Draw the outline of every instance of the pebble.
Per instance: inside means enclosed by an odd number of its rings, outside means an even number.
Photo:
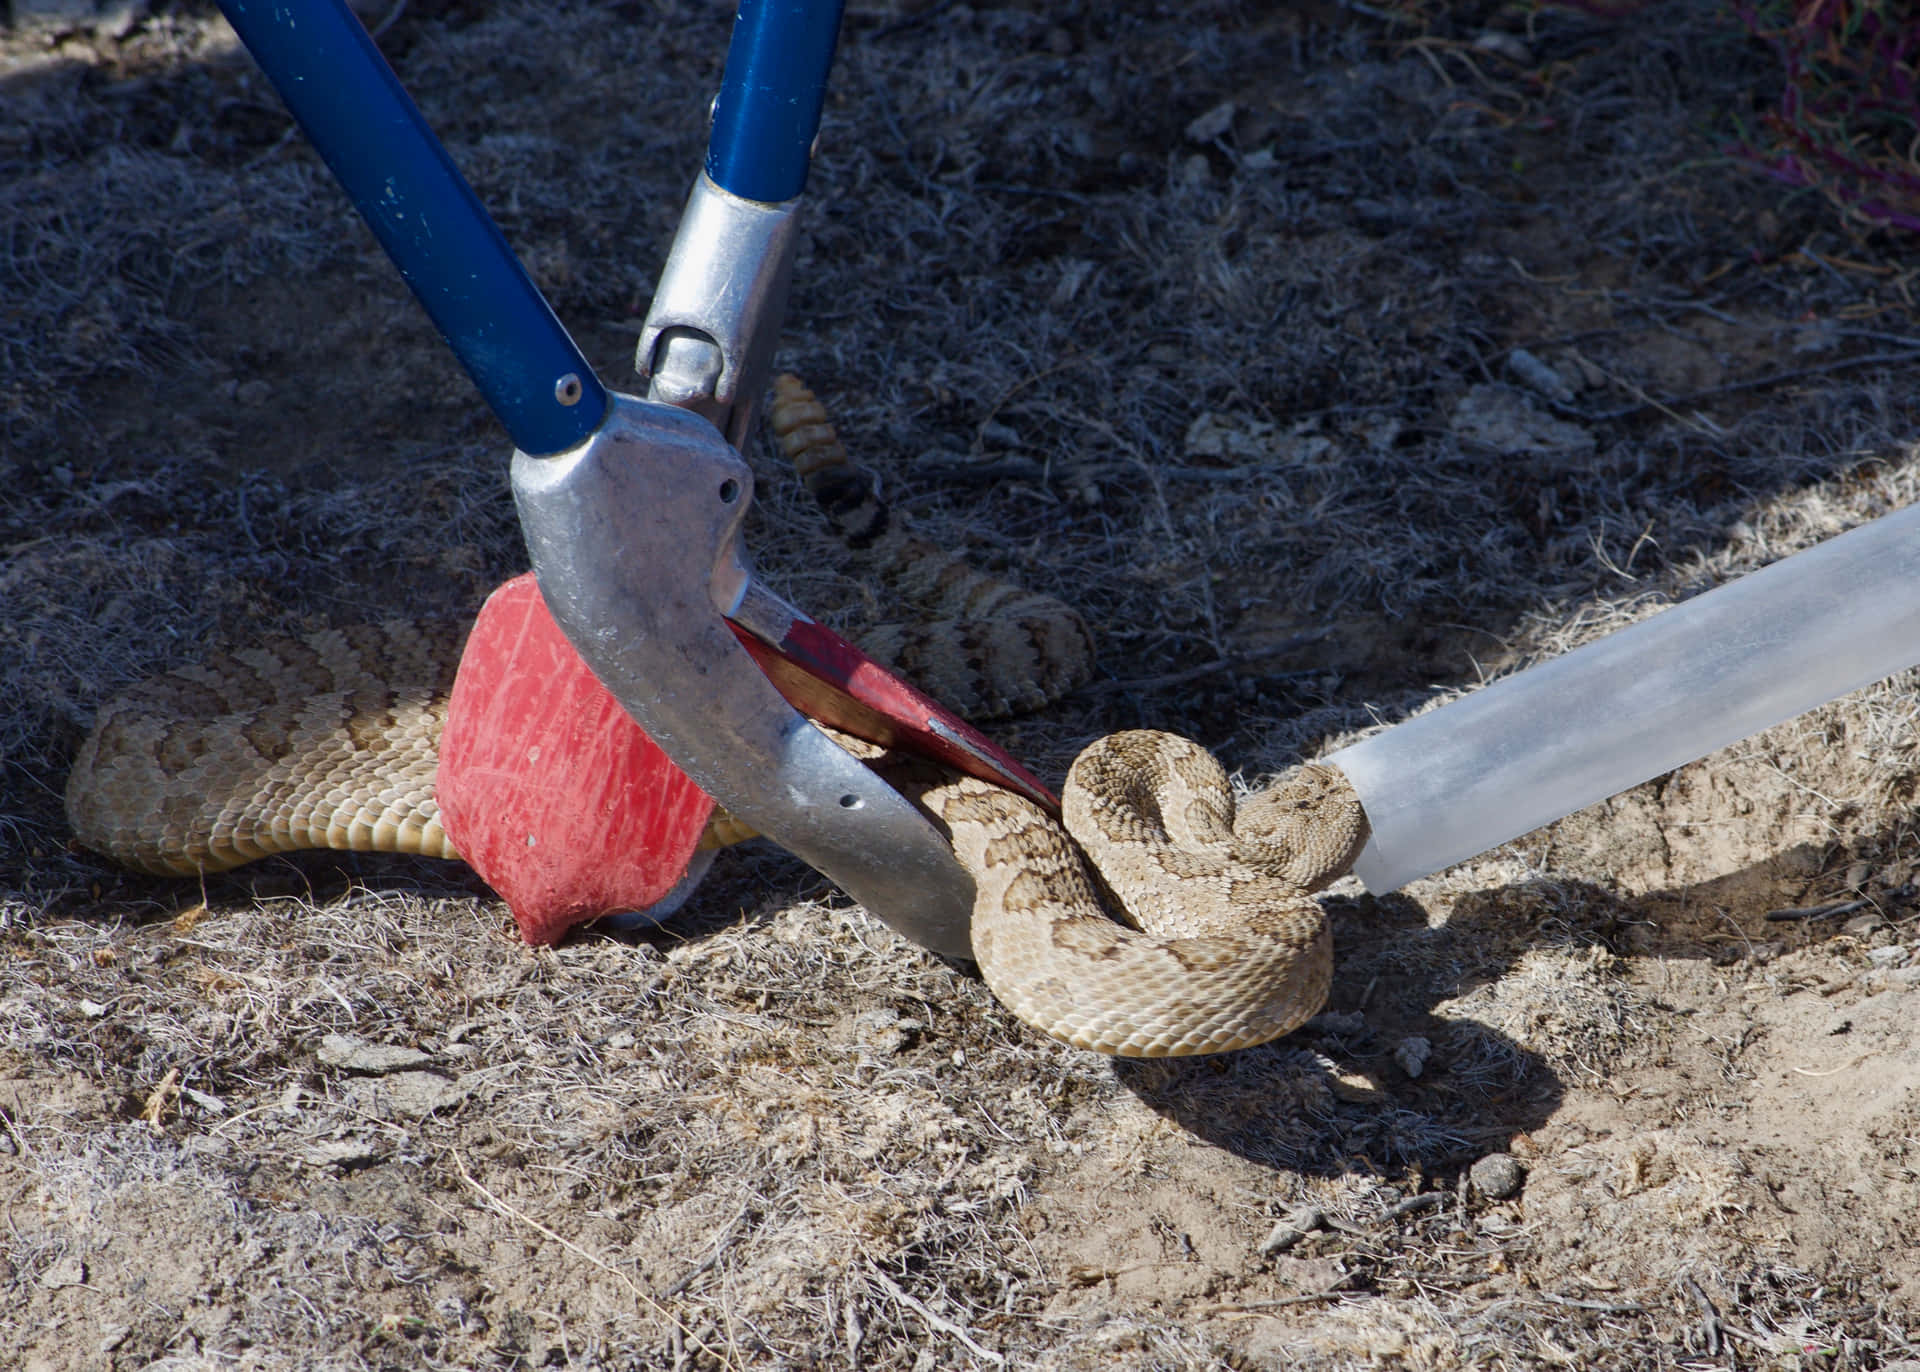
[[[1187,139],[1196,143],[1209,143],[1225,135],[1230,129],[1237,110],[1236,104],[1230,100],[1216,105],[1191,121],[1184,130]]]
[[[316,1167],[335,1167],[347,1169],[371,1165],[380,1161],[385,1155],[385,1150],[372,1140],[361,1138],[346,1138],[317,1142],[303,1149],[298,1155],[301,1161]]]
[[[1308,1234],[1326,1225],[1326,1217],[1323,1209],[1309,1203],[1298,1206],[1286,1216],[1279,1220],[1257,1249],[1260,1256],[1267,1257],[1284,1252],[1292,1247]]]
[[[452,1108],[460,1104],[471,1092],[476,1084],[472,1073],[452,1082],[436,1073],[421,1071],[405,1071],[386,1077],[377,1089],[383,1094],[392,1111],[411,1118],[423,1118],[439,1110]]]
[[[1516,348],[1509,353],[1507,363],[1514,376],[1532,389],[1553,401],[1565,404],[1573,402],[1574,396],[1571,386],[1553,367],[1525,349]]]
[[[1524,1183],[1525,1169],[1517,1159],[1506,1153],[1493,1153],[1484,1156],[1471,1165],[1468,1179],[1479,1194],[1491,1200],[1503,1200],[1517,1194]]]
[[[88,1274],[85,1264],[79,1256],[70,1254],[57,1261],[42,1274],[39,1280],[42,1287],[48,1289],[58,1289],[86,1285]]]
[[[1533,458],[1534,464],[1552,469],[1593,452],[1597,442],[1590,431],[1540,412],[1526,396],[1506,386],[1481,384],[1470,388],[1456,403],[1449,422],[1452,430],[1467,447],[1511,459]]]
[[[876,1052],[896,1054],[910,1047],[925,1027],[919,1020],[903,1016],[896,1010],[884,1007],[864,1012],[856,1017],[853,1024],[854,1033],[857,1040]]]
[[[1409,1036],[1401,1041],[1394,1053],[1395,1060],[1409,1078],[1416,1079],[1420,1077],[1432,1056],[1433,1049],[1429,1040],[1420,1036]]]
[[[1472,45],[1475,50],[1494,54],[1520,66],[1530,66],[1533,61],[1532,53],[1525,43],[1513,35],[1498,31],[1488,30],[1481,33],[1474,38]]]
[[[315,1054],[320,1063],[345,1070],[380,1075],[420,1068],[432,1061],[431,1055],[419,1050],[396,1045],[377,1044],[350,1035],[327,1034]]]

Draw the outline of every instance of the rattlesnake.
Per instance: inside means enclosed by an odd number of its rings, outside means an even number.
[[[1316,765],[1237,805],[1224,771],[1202,747],[1171,734],[1132,730],[1095,741],[1074,763],[1062,791],[1063,822],[1021,797],[974,778],[908,768],[898,783],[945,831],[977,887],[971,945],[989,988],[1025,1023],[1076,1046],[1127,1056],[1191,1055],[1253,1045],[1288,1032],[1320,1008],[1331,980],[1331,938],[1314,893],[1347,869],[1367,836],[1366,816],[1340,772]],[[173,876],[219,870],[274,852],[319,846],[458,857],[441,828],[432,792],[438,741],[464,632],[459,627],[394,621],[239,649],[137,685],[104,706],[76,758],[67,791],[68,816],[81,843],[134,868]],[[1085,624],[1059,601],[998,582],[909,533],[878,499],[873,478],[850,464],[818,402],[793,378],[780,378],[770,416],[781,445],[847,542],[932,614],[921,626],[869,636],[867,648],[964,712],[983,718],[1038,707],[1087,678],[1092,652]]]

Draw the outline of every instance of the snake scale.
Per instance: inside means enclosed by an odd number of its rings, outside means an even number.
[[[1028,1025],[1078,1047],[1130,1057],[1209,1053],[1257,1044],[1291,1031],[1323,1005],[1331,979],[1331,937],[1315,893],[1350,867],[1369,831],[1359,800],[1338,770],[1309,764],[1283,783],[1237,802],[1223,769],[1201,746],[1167,733],[1131,730],[1095,741],[1074,762],[1063,788],[1061,822],[1024,798],[970,777],[924,773],[903,788],[946,833],[977,886],[971,945],[994,995]],[[68,816],[80,843],[133,868],[172,876],[222,870],[268,854],[315,846],[458,857],[440,827],[433,791],[439,732],[465,632],[461,627],[392,621],[237,649],[136,685],[102,707],[76,758],[67,790]],[[1060,601],[993,579],[910,532],[879,498],[875,478],[850,463],[819,402],[794,378],[780,377],[769,416],[780,445],[854,554],[927,611],[919,625],[869,634],[864,647],[964,713],[983,719],[1039,707],[1087,679],[1093,659],[1087,626]]]

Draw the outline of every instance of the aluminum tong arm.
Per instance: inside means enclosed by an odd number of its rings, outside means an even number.
[[[931,820],[794,710],[741,646],[726,618],[754,588],[739,533],[754,492],[752,470],[705,419],[681,409],[614,394],[605,424],[573,450],[543,459],[517,453],[512,466],[516,502],[541,591],[556,621],[613,696],[694,781],[742,820],[798,855],[904,934],[940,954],[968,958],[974,885]]]
[[[689,195],[676,238],[664,266],[636,349],[635,370],[648,385],[647,398],[702,414],[738,450],[750,440],[757,400],[764,389],[785,306],[791,274],[798,200],[769,204],[734,195],[702,172]]]
[[[806,182],[842,13],[842,0],[740,0],[720,90],[715,99],[705,169],[694,185],[636,350],[635,370],[649,385],[648,398],[694,410],[710,419],[735,447],[744,449],[784,311],[793,255],[795,211]]]

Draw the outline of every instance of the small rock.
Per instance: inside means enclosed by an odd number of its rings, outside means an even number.
[[[1057,308],[1064,308],[1076,298],[1093,273],[1095,265],[1090,259],[1068,258],[1062,262],[1059,278],[1051,294],[1050,303]]]
[[[42,1274],[39,1280],[41,1287],[48,1289],[59,1289],[86,1285],[88,1272],[82,1259],[77,1255],[70,1254],[57,1261]]]
[[[1842,340],[1844,336],[1837,320],[1824,320],[1796,331],[1793,337],[1792,352],[1797,356],[1815,355],[1832,351]]]
[[[181,1094],[192,1101],[202,1109],[213,1115],[225,1115],[228,1111],[227,1105],[216,1096],[187,1087],[181,1087]]]
[[[1593,435],[1579,426],[1541,413],[1527,397],[1506,386],[1481,384],[1470,388],[1456,404],[1451,419],[1452,430],[1466,444],[1502,455],[1564,460],[1587,455],[1597,446]]]
[[[1432,1046],[1429,1040],[1420,1036],[1409,1036],[1401,1041],[1394,1053],[1395,1060],[1409,1078],[1418,1079],[1432,1056]]]
[[[1364,1015],[1357,1012],[1344,1012],[1324,1011],[1312,1017],[1303,1027],[1308,1032],[1346,1039],[1357,1039],[1367,1034],[1368,1028]]]
[[[395,1045],[375,1044],[354,1036],[331,1034],[325,1036],[315,1054],[321,1063],[344,1070],[376,1075],[388,1074],[423,1067],[432,1061],[431,1055],[419,1050]]]
[[[1523,41],[1513,35],[1489,29],[1477,35],[1471,44],[1475,50],[1494,54],[1521,66],[1530,66],[1533,62],[1532,53]]]
[[[99,1018],[107,1014],[107,1005],[88,999],[83,998],[78,1001],[79,1007],[83,1014],[90,1018]]]
[[[300,1160],[315,1167],[333,1167],[345,1170],[373,1165],[385,1157],[385,1150],[369,1139],[347,1138],[318,1142],[304,1149],[299,1154]]]
[[[1338,1070],[1330,1063],[1323,1059],[1322,1064],[1327,1070],[1329,1088],[1335,1099],[1345,1103],[1364,1105],[1378,1105],[1387,1102],[1388,1096],[1365,1077],[1359,1074]]]
[[[375,1089],[392,1111],[411,1118],[422,1118],[436,1111],[455,1107],[470,1094],[475,1084],[474,1074],[468,1074],[457,1081],[450,1081],[436,1073],[423,1071],[403,1071],[384,1077]]]
[[[1264,455],[1270,447],[1275,426],[1272,422],[1241,415],[1228,416],[1204,411],[1188,427],[1184,435],[1183,446],[1186,455],[1218,459],[1240,460]]]
[[[1866,954],[1868,961],[1873,967],[1889,968],[1901,965],[1907,960],[1908,950],[1898,944],[1870,949]]]
[[[1850,865],[1845,875],[1845,882],[1848,888],[1856,891],[1861,889],[1866,883],[1873,871],[1872,865],[1864,861],[1859,861]]]
[[[1469,1181],[1479,1194],[1491,1200],[1503,1200],[1517,1194],[1524,1183],[1525,1169],[1517,1159],[1506,1153],[1491,1153],[1477,1160],[1470,1168]]]
[[[1194,119],[1186,126],[1185,133],[1188,140],[1197,143],[1209,143],[1229,132],[1238,108],[1233,101],[1225,101],[1216,105]]]
[[[1257,1251],[1261,1257],[1270,1257],[1289,1250],[1308,1234],[1325,1226],[1326,1216],[1321,1208],[1310,1203],[1300,1205],[1278,1222],[1259,1246]]]
[[[884,1007],[862,1013],[854,1019],[853,1027],[855,1036],[860,1042],[877,1052],[889,1054],[899,1053],[909,1047],[924,1027],[919,1021],[903,1017],[898,1011]]]
[[[982,443],[1005,448],[1017,449],[1023,446],[1021,433],[1005,422],[997,420],[989,420],[979,426],[978,435]]]
[[[1524,349],[1514,348],[1507,357],[1507,366],[1517,379],[1550,400],[1564,404],[1574,399],[1572,387],[1551,365]]]
[[[1884,926],[1886,922],[1882,914],[1877,911],[1872,911],[1852,917],[1842,927],[1842,934],[1854,937],[1864,937],[1872,934]]]

